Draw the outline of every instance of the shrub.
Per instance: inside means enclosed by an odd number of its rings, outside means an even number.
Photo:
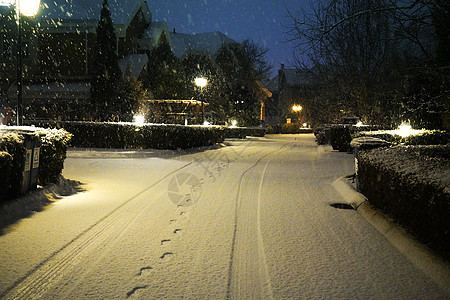
[[[5,200],[9,191],[11,182],[11,174],[12,168],[13,158],[10,154],[6,152],[0,151],[0,202]]]
[[[407,227],[423,242],[444,253],[450,253],[450,192],[449,188],[450,184],[450,145],[445,146],[397,146],[386,149],[376,149],[369,151],[361,151],[358,156],[360,190],[374,206],[393,216],[395,220]]]
[[[96,148],[129,148],[172,149],[184,149],[188,148],[212,145],[223,141],[225,137],[223,127],[215,126],[210,126],[206,127],[200,126],[166,125],[162,125],[146,124],[141,126],[131,123],[76,122],[46,122],[35,125],[57,128],[63,128],[73,134],[71,145],[75,147]]]
[[[443,145],[447,144],[450,140],[450,132],[446,131],[436,130],[426,130],[421,133],[414,135],[403,137],[395,133],[395,131],[374,131],[370,132],[368,131],[358,132],[353,135],[353,138],[364,136],[369,136],[373,137],[380,138],[395,145],[403,144],[408,145]]]
[[[25,138],[19,129],[11,128],[11,131],[7,131],[0,136],[0,151],[4,151],[0,157],[0,167],[1,171],[0,180],[0,199],[9,199],[17,197],[20,193],[22,185],[26,151]],[[56,182],[63,169],[63,163],[66,156],[67,147],[71,137],[69,133],[64,130],[49,130],[41,128],[34,128],[30,131],[31,135],[39,135],[41,138],[38,180],[41,186],[52,182]],[[5,188],[7,192],[3,192]]]
[[[12,158],[10,176],[10,188],[7,194],[7,198],[11,198],[17,196],[20,190],[22,174],[22,170],[24,169],[25,156],[26,152],[24,145],[24,139],[22,135],[15,133],[7,132],[0,136],[0,150],[9,153]]]
[[[350,143],[352,139],[350,132],[350,127],[346,125],[332,125],[330,131],[330,143],[334,150],[338,150],[342,152],[345,152],[350,150]]]
[[[56,182],[62,171],[64,162],[66,156],[67,148],[72,137],[72,135],[63,129],[49,129],[41,132],[44,133],[41,137],[40,160],[39,169],[39,184],[44,185]]]
[[[243,139],[247,136],[263,137],[265,134],[265,129],[260,127],[224,127],[224,137],[227,138],[239,138]]]

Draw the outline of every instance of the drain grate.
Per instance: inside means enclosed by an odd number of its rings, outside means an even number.
[[[353,210],[355,208],[351,205],[346,203],[334,203],[329,205],[331,206],[338,209],[349,209]]]

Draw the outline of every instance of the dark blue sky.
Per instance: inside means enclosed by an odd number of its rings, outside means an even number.
[[[309,1],[289,0],[194,0],[147,0],[155,21],[166,20],[169,30],[175,28],[178,33],[193,33],[215,31],[221,31],[240,43],[245,39],[249,38],[269,49],[268,60],[273,65],[272,74],[276,73],[281,63],[288,65],[292,62],[293,44],[285,42],[289,38],[285,33],[286,29],[282,27],[292,22],[287,16],[286,8],[293,12],[299,11],[302,6],[309,7]]]

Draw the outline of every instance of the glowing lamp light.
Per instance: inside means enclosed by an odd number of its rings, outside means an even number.
[[[306,123],[301,124],[303,125],[303,128],[307,128],[308,126],[308,124]]]
[[[394,133],[401,136],[401,137],[405,137],[413,135],[418,135],[423,133],[425,131],[423,130],[418,130],[412,129],[411,125],[406,123],[402,123],[397,130],[394,131]]]
[[[237,120],[232,120],[231,122],[231,126],[229,127],[237,127]]]
[[[364,122],[360,121],[355,125],[357,127],[361,127],[365,125],[362,123]]]
[[[207,79],[205,78],[195,78],[195,84],[200,87],[202,88],[206,86],[207,84]]]
[[[134,119],[134,124],[138,126],[143,126],[145,122],[145,118],[144,115],[138,114],[133,117]]]
[[[292,111],[298,112],[302,110],[302,106],[298,105],[293,105],[292,109],[294,110]]]
[[[205,126],[210,126],[211,124],[209,121],[205,120],[203,124]]]
[[[17,0],[19,9],[21,15],[28,16],[33,16],[37,14],[39,8],[40,2],[40,0]]]

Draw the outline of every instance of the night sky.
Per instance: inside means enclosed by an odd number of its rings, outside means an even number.
[[[286,42],[289,36],[285,34],[286,29],[282,27],[292,22],[287,16],[287,9],[294,13],[298,12],[302,6],[309,7],[309,1],[287,0],[281,1],[275,0],[179,0],[147,0],[155,22],[165,20],[170,31],[175,28],[178,33],[193,33],[217,31],[221,31],[237,42],[241,42],[245,39],[249,38],[269,49],[268,57],[269,63],[273,65],[272,76],[276,74],[282,62],[288,66],[293,62],[293,44]]]

